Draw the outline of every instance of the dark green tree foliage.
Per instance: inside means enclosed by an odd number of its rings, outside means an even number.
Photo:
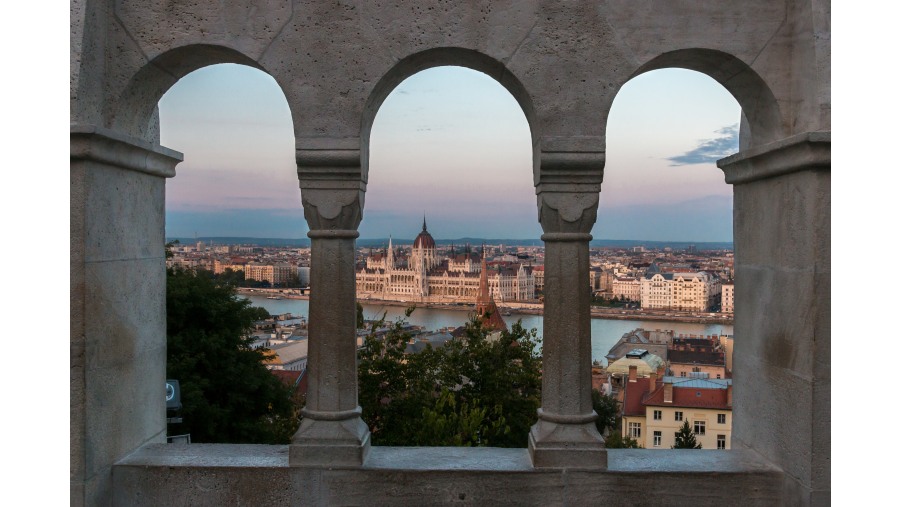
[[[608,448],[642,448],[638,441],[628,436],[624,436],[618,431],[612,431],[605,439],[605,446]]]
[[[540,403],[540,357],[536,349],[536,331],[525,331],[519,322],[493,342],[487,338],[489,334],[476,319],[466,325],[466,338],[448,341],[443,347],[429,347],[417,354],[405,354],[405,347],[412,337],[402,330],[402,321],[396,322],[385,337],[368,336],[359,356],[360,403],[363,409],[363,417],[370,429],[374,445],[415,446],[471,446],[526,447],[529,428],[536,422],[536,411]]]
[[[288,443],[298,424],[292,407],[290,390],[263,365],[265,349],[253,350],[247,334],[256,319],[269,317],[265,310],[251,306],[250,302],[238,297],[233,286],[216,282],[210,273],[179,269],[169,269],[167,275],[167,377],[180,381],[183,408],[182,413],[183,423],[171,425],[170,434],[190,433],[193,442],[242,443]]]
[[[688,420],[685,420],[678,432],[676,432],[675,445],[671,448],[678,449],[702,449],[702,444],[697,443],[696,438]]]
[[[615,397],[602,394],[597,389],[592,389],[591,393],[593,409],[599,416],[595,422],[598,432],[602,435],[606,429],[615,427],[618,413],[618,404]]]

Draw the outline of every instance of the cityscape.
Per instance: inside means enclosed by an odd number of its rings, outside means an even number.
[[[617,401],[615,425],[606,430],[638,447],[662,449],[674,447],[683,421],[687,420],[698,445],[706,449],[731,449],[732,373],[734,336],[730,333],[734,310],[734,252],[727,249],[702,250],[691,244],[682,248],[662,247],[592,248],[586,285],[592,296],[592,318],[602,320],[637,321],[634,328],[618,336],[614,330],[592,339],[604,352],[592,362],[592,389]],[[508,330],[511,322],[543,313],[544,271],[544,247],[535,245],[435,242],[424,218],[420,232],[410,244],[387,239],[383,247],[359,247],[356,252],[356,295],[363,311],[373,316],[377,307],[418,308],[416,324],[405,323],[407,355],[465,337],[465,322],[475,314],[495,331]],[[171,257],[166,261],[169,268],[205,271],[237,285],[239,293],[272,314],[268,320],[258,321],[252,336],[253,348],[266,350],[265,365],[305,395],[303,382],[308,362],[308,300],[316,288],[310,285],[310,249],[305,247],[226,243],[210,239],[191,244],[170,242]],[[384,337],[392,324],[369,319],[357,333],[357,347],[364,347],[368,335]],[[675,330],[686,323],[725,324],[708,334]],[[455,316],[457,322],[448,324],[447,315]],[[643,329],[648,320],[656,327]],[[438,317],[429,316],[434,311],[444,312]]]
[[[388,303],[412,303],[422,306],[474,304],[479,290],[480,272],[486,268],[490,294],[501,307],[539,310],[544,286],[544,250],[542,246],[507,244],[437,244],[424,224],[412,244],[394,244],[391,238],[385,239],[383,248],[361,247],[357,249],[356,292],[358,300]],[[734,312],[734,252],[726,249],[700,250],[693,244],[681,249],[669,247],[591,248],[588,284],[598,311],[608,308],[632,315],[656,315],[700,318],[712,316],[729,320]],[[241,288],[251,288],[283,297],[308,297],[310,290],[310,249],[304,247],[245,244],[218,244],[214,241],[172,244],[172,255],[166,266],[208,270],[217,275],[233,276]]]

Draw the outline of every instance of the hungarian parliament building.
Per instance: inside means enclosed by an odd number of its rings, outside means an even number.
[[[433,238],[427,230],[427,225],[424,220],[422,230],[416,238],[408,257],[396,254],[391,240],[384,251],[367,256],[364,266],[358,267],[356,275],[357,298],[430,303],[475,303],[479,293],[479,285],[482,269],[487,272],[487,281],[491,297],[497,302],[512,301],[533,301],[535,297],[535,277],[532,267],[521,263],[504,263],[488,266],[484,257],[484,249],[480,255],[467,248],[459,254],[452,250],[448,256],[439,255]]]

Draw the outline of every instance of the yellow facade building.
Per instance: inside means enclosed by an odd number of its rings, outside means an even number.
[[[622,427],[623,435],[633,438],[643,447],[649,449],[671,449],[675,444],[675,437],[685,420],[689,422],[698,443],[705,449],[731,449],[732,411],[732,385],[730,379],[715,380],[707,379],[683,379],[676,377],[658,377],[654,374],[647,378],[629,378],[624,389]]]

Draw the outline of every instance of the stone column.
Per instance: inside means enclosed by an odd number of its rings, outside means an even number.
[[[307,374],[309,379],[306,407],[302,410],[303,420],[290,445],[290,466],[356,466],[364,464],[370,445],[369,430],[362,420],[358,397],[356,333],[355,247],[364,199],[365,184],[361,179],[358,139],[298,139],[297,153],[298,171],[305,217],[309,225],[311,242],[309,345]]]
[[[595,222],[604,160],[603,151],[576,151],[570,148],[542,151],[540,181],[537,187],[539,219],[544,232],[542,239],[545,243],[542,406],[538,411],[538,420],[529,433],[529,451],[535,468],[586,468],[605,469],[607,465],[606,451],[602,437],[594,426],[597,415],[591,407],[591,357],[589,259],[590,230]],[[557,143],[544,142],[545,148],[553,149]]]
[[[175,167],[182,159],[181,153],[94,126],[72,125],[70,134],[70,505],[103,505],[111,499],[111,465],[147,443],[166,441],[165,407],[166,335],[164,225],[165,179],[175,175]]]
[[[734,395],[733,448],[752,448],[785,471],[788,504],[815,505],[830,503],[830,374],[831,370],[830,315],[830,132],[812,132],[744,150],[717,163],[734,189],[735,289],[733,370],[735,383]]]

